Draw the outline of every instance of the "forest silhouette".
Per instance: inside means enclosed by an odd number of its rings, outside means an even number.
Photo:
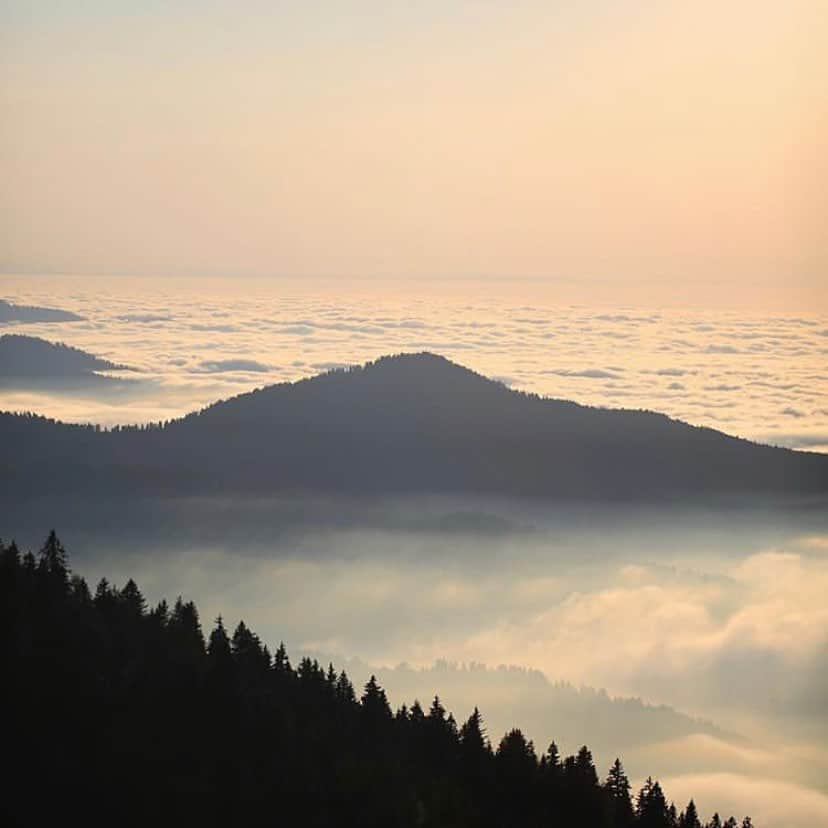
[[[652,777],[634,794],[618,759],[601,782],[588,747],[562,758],[554,742],[542,753],[515,727],[493,745],[477,708],[459,725],[436,696],[425,710],[417,701],[394,710],[374,677],[358,692],[345,673],[305,657],[294,669],[283,644],[272,653],[242,621],[231,633],[219,617],[205,639],[196,605],[182,598],[150,608],[133,579],[118,589],[103,578],[92,593],[84,579],[70,571],[65,548],[53,530],[37,555],[0,542],[0,619],[6,692],[4,740],[8,765],[0,808],[4,825],[63,824],[69,814],[86,824],[438,826],[633,828],[703,828],[693,801],[679,812]],[[706,828],[738,828],[736,820],[713,815]]]

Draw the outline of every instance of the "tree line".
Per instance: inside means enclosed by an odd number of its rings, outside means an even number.
[[[519,729],[512,729],[493,745],[477,708],[460,724],[436,696],[426,710],[417,700],[394,711],[374,676],[358,693],[346,673],[304,657],[294,668],[282,643],[273,653],[243,621],[231,633],[220,616],[205,639],[196,605],[179,597],[171,607],[163,600],[151,609],[133,579],[118,589],[103,578],[92,592],[83,578],[70,572],[65,548],[53,530],[37,555],[0,541],[0,615],[4,694],[5,792],[0,803],[4,825],[33,825],[80,820],[86,824],[165,824],[309,826],[479,826],[487,828],[739,828],[734,817],[702,823],[692,800],[680,813],[652,777],[634,794],[619,758],[601,781],[588,747],[563,757],[554,742],[541,754]],[[740,828],[752,828],[747,816]]]

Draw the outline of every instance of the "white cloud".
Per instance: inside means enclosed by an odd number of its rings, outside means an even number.
[[[708,817],[717,809],[721,815],[750,815],[757,828],[811,828],[828,824],[828,796],[823,792],[792,783],[769,778],[758,778],[729,773],[693,774],[663,779],[664,787],[677,802],[686,803],[690,798],[694,798],[701,814]]]

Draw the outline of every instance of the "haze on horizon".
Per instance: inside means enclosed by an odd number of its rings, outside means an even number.
[[[191,276],[222,275],[371,277],[388,290],[413,279],[420,285],[459,278],[469,291],[492,279],[527,278],[574,298],[824,310],[828,305],[825,223],[825,25],[819,2],[694,3],[592,2],[573,8],[544,3],[381,3],[364,0],[301,4],[231,3],[67,3],[9,0],[0,11],[0,106],[4,114],[0,140],[0,272]]]

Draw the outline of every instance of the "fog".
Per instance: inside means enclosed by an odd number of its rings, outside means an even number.
[[[828,605],[828,517],[819,505],[803,503],[781,508],[734,503],[716,510],[617,510],[433,498],[359,501],[294,499],[255,501],[189,500],[90,505],[64,498],[19,506],[9,526],[26,545],[36,545],[53,522],[69,548],[75,568],[93,583],[103,575],[118,584],[134,576],[150,601],[182,595],[196,600],[206,632],[219,612],[232,627],[243,617],[272,649],[283,639],[295,663],[305,652],[344,668],[360,683],[375,671],[395,704],[429,701],[436,692],[460,720],[478,704],[495,743],[508,726],[520,725],[542,751],[554,737],[563,751],[575,751],[582,741],[592,746],[601,774],[619,753],[636,782],[649,773],[663,778],[679,806],[692,793],[702,807],[751,814],[761,826],[810,825],[828,810]],[[780,822],[779,801],[792,822]]]

